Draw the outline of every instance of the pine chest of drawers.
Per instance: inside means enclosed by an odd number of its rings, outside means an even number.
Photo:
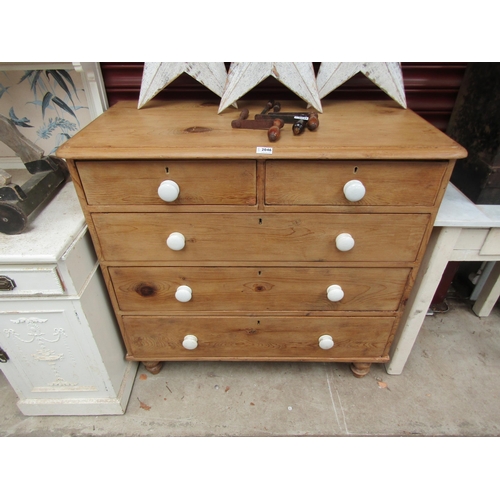
[[[142,361],[153,374],[168,360],[320,361],[349,362],[355,375],[365,376],[371,363],[385,363],[428,239],[432,226],[456,159],[466,155],[463,148],[412,112],[390,102],[326,102],[318,130],[295,137],[286,125],[278,142],[268,143],[266,131],[233,129],[230,124],[240,113],[234,109],[217,114],[218,103],[153,101],[138,111],[135,102],[119,102],[61,147],[57,155],[67,160],[91,233],[130,360]],[[260,103],[246,103],[252,116],[260,111]],[[302,103],[284,103],[283,110],[302,109]]]

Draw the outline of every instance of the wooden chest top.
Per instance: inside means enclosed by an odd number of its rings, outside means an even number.
[[[266,131],[233,129],[230,121],[239,117],[240,110],[246,106],[250,112],[250,118],[261,112],[262,104],[251,102],[239,102],[239,110],[230,107],[218,115],[218,101],[211,102],[169,101],[150,101],[146,107],[138,110],[136,101],[122,101],[113,106],[58,149],[57,156],[68,159],[208,159],[326,159],[356,159],[431,160],[464,158],[467,153],[461,146],[412,111],[403,109],[396,103],[385,101],[374,102],[352,101],[326,101],[319,116],[320,126],[315,132],[306,131],[303,135],[293,136],[290,125],[285,125],[279,140],[273,143],[268,142]],[[306,111],[304,102],[282,102],[282,111]],[[272,155],[256,153],[257,147],[273,147]]]

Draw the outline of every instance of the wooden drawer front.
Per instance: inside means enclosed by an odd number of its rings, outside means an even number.
[[[256,201],[256,162],[251,160],[241,161],[217,161],[104,161],[78,162],[77,167],[89,205],[107,204],[112,205],[203,205],[254,205]],[[166,202],[158,197],[158,187],[164,180],[171,180],[177,183],[180,189],[178,198],[172,202]]]
[[[231,312],[274,311],[397,311],[409,272],[408,268],[274,268],[178,267],[120,267],[109,269],[120,309],[126,311],[162,312],[225,311]],[[345,296],[339,301],[332,302],[327,297],[327,289],[332,285],[339,285]],[[187,302],[179,302],[175,296],[179,286],[188,286],[192,291],[192,298]]]
[[[267,161],[266,172],[266,186],[265,203],[271,205],[321,205],[388,206],[432,206],[435,202],[439,187],[447,166],[447,162],[430,162],[336,161],[276,161]],[[359,202],[349,202],[344,193],[344,185],[351,180],[361,181],[366,190],[366,194]]]
[[[324,262],[410,262],[415,260],[429,218],[428,214],[297,214],[183,214],[96,213],[92,215],[98,233],[104,259],[108,261],[166,261],[174,263],[194,261],[217,262],[259,261],[264,262],[295,262],[299,261]],[[171,250],[165,243],[172,232],[180,232],[186,238],[183,250]],[[354,238],[355,244],[350,251],[341,251],[336,248],[336,237],[342,233],[348,233]]]
[[[123,318],[125,329],[125,340],[129,354],[138,360],[157,359],[208,359],[219,360],[268,358],[270,359],[291,358],[299,360],[370,357],[382,356],[394,322],[392,317],[379,318],[373,317],[316,318],[310,317],[210,317],[126,316]],[[318,346],[318,338],[326,334],[333,338],[334,346],[326,351]],[[197,337],[198,347],[192,350],[185,349],[182,344],[185,335],[193,335]]]

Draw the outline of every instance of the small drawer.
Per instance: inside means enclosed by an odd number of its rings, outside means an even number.
[[[199,317],[145,316],[125,316],[123,319],[128,355],[138,361],[155,360],[255,360],[263,359],[268,361],[277,360],[350,360],[358,358],[370,358],[382,356],[392,330],[394,317],[338,317],[332,318],[302,317],[217,317],[213,316]]]
[[[269,160],[266,165],[266,186],[265,203],[269,205],[368,206],[434,206],[440,184],[447,167],[447,162],[422,161],[418,162],[402,161],[289,161]]]
[[[256,162],[251,160],[236,161],[230,160],[201,160],[197,161],[77,161],[77,167],[88,205],[159,205],[163,206],[180,205],[256,205]]]
[[[40,265],[38,266],[4,266],[0,267],[0,297],[29,296],[62,295],[65,291],[58,274],[56,265]]]
[[[409,268],[289,268],[243,267],[239,268],[217,267],[117,267],[109,269],[118,304],[122,311],[134,311],[158,313],[175,312],[184,313],[201,312],[316,311],[397,311],[409,272]]]
[[[309,213],[265,214],[134,213],[93,213],[92,217],[98,234],[104,261],[162,261],[167,263],[208,262],[364,262],[411,262],[415,260],[429,220],[429,214],[313,214]]]

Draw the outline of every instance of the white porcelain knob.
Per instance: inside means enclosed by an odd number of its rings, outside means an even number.
[[[158,194],[161,199],[166,202],[172,202],[177,199],[180,192],[180,189],[177,183],[171,180],[164,180],[160,185],[158,189]]]
[[[350,234],[346,233],[342,233],[337,236],[335,241],[337,249],[341,251],[347,251],[351,250],[354,246],[355,242],[353,238]]]
[[[358,180],[351,180],[345,184],[343,189],[345,197],[350,201],[355,202],[360,201],[364,197],[366,193],[366,189],[362,182]]]
[[[340,286],[338,285],[332,285],[328,287],[327,292],[327,299],[333,302],[337,302],[341,300],[344,296],[344,292]]]
[[[182,344],[185,349],[189,350],[193,350],[197,348],[198,346],[198,340],[196,336],[192,335],[186,335],[183,340]]]
[[[329,335],[323,335],[318,339],[319,347],[322,349],[326,350],[330,349],[334,346],[334,342],[332,337]]]
[[[175,298],[180,302],[189,302],[192,298],[192,289],[188,286],[184,285],[180,285],[177,289],[175,293]]]
[[[178,232],[174,232],[169,235],[169,236],[166,241],[167,246],[171,249],[177,251],[182,250],[185,246],[185,239],[184,235]]]

